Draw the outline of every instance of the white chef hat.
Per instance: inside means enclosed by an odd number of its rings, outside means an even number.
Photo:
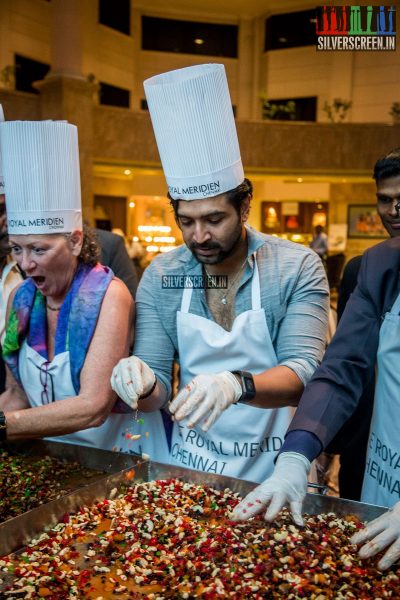
[[[2,158],[1,147],[0,148],[0,194],[5,194],[5,186],[3,174]],[[4,113],[1,103],[0,106],[0,122],[4,122],[5,118],[4,117]]]
[[[235,188],[243,182],[244,174],[231,102],[224,65],[220,64],[204,64],[172,71],[148,79],[143,83],[160,156],[170,195],[175,199],[193,200],[215,196]]]
[[[8,230],[9,234],[44,234],[70,232],[77,229],[82,229],[82,219],[78,138],[76,126],[60,121],[8,121],[0,124],[0,144],[2,153],[4,178],[7,183],[7,192],[6,199]]]

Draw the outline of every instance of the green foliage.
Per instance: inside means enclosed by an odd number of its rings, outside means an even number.
[[[347,100],[343,100],[340,98],[334,98],[332,103],[324,102],[323,110],[326,114],[330,122],[338,123],[343,122],[346,118],[348,112],[352,105],[352,101]]]
[[[290,100],[284,103],[279,103],[279,104],[262,97],[261,99],[262,107],[262,118],[268,120],[295,120],[296,114],[296,105],[294,101]]]
[[[15,71],[16,69],[14,65],[7,65],[0,70],[0,81],[3,85],[5,87],[12,87],[14,83],[15,77]]]
[[[393,102],[391,106],[391,109],[389,114],[392,116],[393,122],[394,123],[399,124],[400,122],[400,102]]]

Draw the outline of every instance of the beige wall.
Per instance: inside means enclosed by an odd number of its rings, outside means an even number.
[[[271,99],[301,96],[318,96],[318,120],[326,122],[326,116],[322,109],[324,102],[337,97],[354,101],[348,118],[348,122],[390,122],[389,110],[392,102],[400,100],[400,48],[395,52],[318,52],[312,47],[307,47],[267,52],[263,52],[264,17],[239,20],[232,15],[221,17],[210,16],[209,21],[239,24],[239,59],[234,59],[142,51],[140,45],[141,16],[143,12],[132,3],[131,20],[131,35],[127,36],[98,23],[98,0],[81,0],[80,5],[83,34],[83,47],[82,68],[84,75],[94,74],[98,80],[131,90],[131,108],[138,111],[143,94],[142,80],[159,72],[205,62],[223,62],[226,67],[233,103],[238,107],[238,116],[243,119],[259,119],[261,114],[260,93],[265,92]],[[0,69],[14,62],[14,52],[44,62],[51,63],[51,20],[54,3],[41,0],[0,0]],[[208,20],[204,15],[180,14],[174,18]],[[172,18],[166,9],[165,13],[146,10],[145,15]]]
[[[331,201],[330,207],[331,215],[331,222],[342,223],[347,223],[347,212],[349,204],[375,204],[376,197],[375,194],[375,183],[359,183],[337,184],[332,184],[330,193]],[[368,248],[384,240],[381,239],[361,239],[349,238],[347,242],[346,254],[346,258],[349,259],[364,252]]]
[[[0,55],[0,69],[7,65],[14,65],[14,52],[30,58],[43,62],[50,63],[50,34],[51,14],[52,8],[50,3],[39,0],[3,0],[0,2],[1,10],[1,20],[8,24],[7,31],[2,43],[2,47],[3,51]]]
[[[400,51],[398,43],[396,52],[318,52],[312,47],[307,47],[274,51],[263,54],[260,64],[260,92],[264,90],[269,98],[281,98],[317,96],[317,117],[319,121],[326,121],[327,117],[323,110],[324,101],[331,102],[335,97],[353,101],[353,105],[348,115],[347,122],[372,122],[391,123],[389,112],[392,103],[400,100]]]

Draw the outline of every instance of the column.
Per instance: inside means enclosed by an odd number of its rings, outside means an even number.
[[[42,119],[65,119],[78,127],[83,215],[87,223],[93,224],[93,118],[95,85],[88,82],[82,71],[83,58],[82,51],[83,11],[88,0],[53,0],[51,63],[51,70],[44,80],[35,84],[40,93]]]
[[[253,45],[254,35],[253,20],[248,18],[242,18],[239,23],[238,56],[238,89],[237,96],[238,100],[237,107],[237,117],[240,119],[252,119],[254,64],[254,43]]]

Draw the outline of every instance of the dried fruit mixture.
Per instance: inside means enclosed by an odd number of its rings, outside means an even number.
[[[305,517],[306,526],[300,529],[293,525],[287,512],[270,526],[260,519],[238,524],[229,520],[230,511],[238,502],[238,496],[229,490],[220,491],[174,479],[136,484],[125,493],[82,508],[79,512],[65,516],[58,525],[32,542],[23,552],[0,560],[0,574],[3,597],[12,600],[24,598],[56,600],[71,599],[168,599],[199,598],[209,600],[224,598],[243,599],[369,599],[400,598],[400,568],[396,567],[384,573],[377,571],[374,560],[360,561],[356,549],[348,540],[355,530],[363,526],[355,517],[339,518],[333,514]]]
[[[68,462],[47,456],[39,458],[34,458],[8,452],[0,448],[0,522],[19,515],[42,504],[58,498],[75,488],[79,480],[81,484],[86,483],[88,478],[100,476],[100,473],[88,470],[76,462]]]

